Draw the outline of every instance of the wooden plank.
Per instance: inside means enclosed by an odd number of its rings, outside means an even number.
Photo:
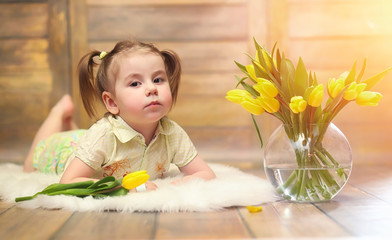
[[[249,64],[249,58],[244,54],[242,54],[248,50],[247,42],[241,41],[211,41],[207,42],[156,42],[157,47],[160,49],[171,49],[177,53],[181,59],[182,63],[183,73],[188,74],[200,73],[207,74],[215,72],[218,73],[232,73],[234,72],[240,74],[240,72],[234,62],[235,60],[243,64]],[[108,52],[112,50],[116,42],[92,42],[88,44],[90,49],[96,49],[100,51],[106,51]]]
[[[347,71],[351,68],[355,60],[358,60],[360,64],[366,56],[370,65],[377,66],[378,72],[392,65],[389,60],[392,58],[392,51],[388,51],[392,39],[392,35],[388,36],[382,37],[341,38],[332,38],[310,39],[294,39],[290,40],[290,47],[282,48],[280,50],[285,52],[287,57],[291,59],[296,64],[297,61],[300,55],[308,69],[317,70],[322,69],[326,70],[331,69],[342,69],[342,71]]]
[[[0,71],[0,92],[22,92],[26,93],[27,92],[50,92],[52,87],[51,82],[51,74],[49,69],[43,70],[28,70],[24,71],[16,70],[8,70],[8,71],[4,69],[3,71]]]
[[[276,42],[278,42],[283,51],[289,48],[287,33],[288,25],[288,4],[287,0],[281,1],[268,1],[268,24],[267,22],[268,36],[267,38],[269,41],[267,46],[269,50],[273,47]]]
[[[196,146],[200,148],[208,148],[213,149],[228,150],[235,146],[237,149],[249,148],[254,145],[253,141],[256,136],[255,135],[254,129],[252,126],[246,127],[204,127],[183,127],[188,134]]]
[[[382,200],[392,206],[392,192],[389,187],[392,183],[392,163],[389,161],[390,157],[385,157],[383,162],[377,161],[369,161],[365,164],[355,164],[351,175],[349,181],[350,184],[375,197]]]
[[[256,167],[254,168],[260,169],[263,163],[263,153],[261,149],[256,146],[252,148],[246,147],[248,148],[237,148],[236,146],[232,146],[228,151],[228,147],[223,149],[215,148],[209,147],[211,148],[197,148],[199,155],[206,161],[210,163],[215,163],[228,165],[236,167],[242,169],[246,169]]]
[[[85,240],[94,239],[151,239],[154,227],[156,214],[154,213],[129,213],[107,212],[75,212],[73,215],[54,236],[55,239],[87,239]]]
[[[42,38],[47,36],[47,26],[48,16],[47,11],[48,7],[46,3],[18,3],[8,4],[2,3],[0,9],[0,22],[2,23],[0,26],[0,37],[7,38],[29,37]]]
[[[322,203],[317,203],[316,206],[322,210],[327,215],[343,226],[354,236],[364,236],[372,238],[375,237],[390,237],[392,233],[392,230],[390,226],[392,226],[392,205],[378,199],[356,188],[349,185],[346,185],[344,189],[337,195],[333,201]],[[381,178],[380,181],[384,181]]]
[[[0,200],[0,217],[2,213],[3,215],[3,211],[4,212],[8,210],[14,206],[14,203],[7,202],[3,202],[5,201]]]
[[[38,239],[36,240],[48,239],[65,223],[72,214],[72,212],[60,210],[26,209],[24,208],[15,207],[0,215],[0,239]]]
[[[0,39],[0,56],[8,56],[6,57],[0,57],[0,71],[5,70],[21,71],[34,69],[37,70],[45,70],[49,68],[47,57],[48,43],[47,39],[37,38],[32,39]]]
[[[164,5],[205,5],[226,4],[233,4],[246,3],[247,0],[131,0],[133,1],[125,0],[113,0],[109,2],[106,0],[87,0],[88,4],[91,5],[104,5],[102,6],[109,5],[134,5],[139,6],[148,5],[148,6],[155,5],[153,6],[159,5],[157,6]]]
[[[294,1],[289,3],[288,10],[288,24],[287,33],[290,38],[318,38],[336,36],[354,37],[355,36],[359,37],[373,35],[388,35],[392,34],[392,29],[390,26],[390,13],[392,9],[392,3],[389,1],[339,1],[304,1],[298,2]]]
[[[269,7],[270,1],[268,0],[248,0],[248,21],[249,31],[248,35],[250,39],[254,37],[259,43],[265,43],[263,46],[267,47],[268,49],[273,46],[274,43],[270,44],[268,36],[271,31],[269,31],[269,27],[268,22],[269,24],[270,11]],[[253,41],[249,41],[249,45],[252,50],[252,55],[255,54]]]
[[[184,74],[191,73],[214,73],[212,72],[223,73],[227,72],[230,73],[234,72],[238,74],[242,73],[235,64],[234,60],[243,64],[249,64],[250,60],[244,53],[248,51],[248,41],[209,41],[207,42],[158,42],[157,44],[160,49],[171,49],[178,53],[182,61]]]
[[[249,230],[252,234],[253,238],[274,238],[293,237],[292,233],[287,225],[287,223],[283,225],[281,218],[273,205],[274,204],[262,204],[263,209],[262,212],[256,213],[250,213],[247,209],[243,207],[239,208],[240,214],[244,220],[244,224],[249,228]]]
[[[0,109],[7,109],[7,118],[0,118],[0,124],[18,124],[41,123],[45,118],[48,112],[49,112],[47,94],[38,92],[39,93],[29,93],[31,94],[22,93],[2,92],[2,101],[0,101]]]
[[[238,128],[196,127],[184,128],[185,129],[198,151],[199,155],[207,161],[216,162],[257,162],[261,163],[263,157],[256,134],[253,128],[254,127]]]
[[[182,75],[179,93],[180,95],[179,99],[186,96],[198,96],[202,97],[207,96],[216,96],[225,97],[227,92],[232,89],[234,89],[238,82],[234,75],[241,75],[238,70],[231,73],[212,73],[204,74],[206,73],[184,74]]]
[[[5,147],[7,151],[16,151],[15,156],[19,156],[25,152],[21,146],[22,145],[30,145],[41,123],[36,123],[28,122],[27,118],[25,124],[0,124],[0,144],[1,148]],[[0,158],[5,159],[6,156],[3,156]]]
[[[311,204],[292,203],[283,201],[284,202],[277,202],[273,203],[273,204],[281,219],[281,223],[285,225],[289,230],[291,236],[300,237],[346,237],[351,236],[344,228],[334,221],[327,216],[313,205]]]
[[[240,105],[231,103],[222,97],[206,97],[202,98],[198,97],[188,97],[178,101],[173,109],[169,114],[170,118],[177,122],[182,126],[187,127],[203,126],[226,127],[230,126],[233,127],[241,127],[248,126],[251,124],[248,112],[241,107]]]
[[[51,106],[55,104],[64,94],[71,92],[71,69],[70,48],[68,27],[69,23],[68,14],[69,16],[68,5],[68,1],[64,1],[48,0],[49,8],[48,39],[49,41],[48,58],[53,77],[53,90],[50,97]]]
[[[359,106],[354,102],[344,108],[338,115],[335,119],[336,122],[341,122],[354,124],[361,125],[370,125],[367,127],[371,128],[373,124],[378,124],[386,126],[386,131],[390,132],[391,128],[388,127],[388,123],[390,123],[392,119],[392,114],[388,111],[392,103],[392,96],[388,98],[384,96],[384,98],[380,101],[379,106],[375,107],[367,107]]]
[[[203,238],[218,239],[216,238],[223,239],[227,238],[234,239],[240,239],[249,238],[250,236],[246,228],[242,225],[241,220],[235,208],[231,208],[226,210],[217,212],[192,212],[170,213],[162,213],[159,215],[155,239],[199,239]]]
[[[27,155],[32,142],[33,137],[37,129],[34,129],[34,133],[30,129],[25,131],[24,135],[20,134],[18,135],[14,132],[12,136],[10,137],[4,134],[1,126],[0,128],[0,163],[8,163],[23,164],[25,159]],[[20,130],[20,125],[19,128]]]
[[[211,5],[205,6],[199,5],[187,6],[179,5],[154,7],[149,5],[140,7],[123,5],[113,6],[89,6],[88,29],[88,37],[89,41],[95,41],[124,39],[133,36],[151,41],[165,41],[174,39],[183,41],[212,40],[243,40],[248,38],[247,33],[247,8],[245,4],[242,5]]]
[[[70,33],[72,37],[70,38],[71,64],[71,75],[72,79],[71,82],[72,87],[71,91],[73,100],[75,107],[74,121],[81,127],[86,128],[92,124],[87,114],[84,110],[79,89],[79,82],[78,77],[77,66],[82,56],[88,52],[87,45],[87,7],[86,1],[74,0],[69,0],[69,17]]]

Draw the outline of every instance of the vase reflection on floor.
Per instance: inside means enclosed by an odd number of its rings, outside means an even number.
[[[264,150],[264,165],[266,174],[269,180],[279,194],[284,198],[291,201],[300,202],[311,202],[326,201],[331,199],[336,196],[346,183],[350,175],[352,168],[352,157],[350,145],[344,135],[333,123],[328,124],[296,125],[282,125],[276,129],[270,138],[267,145]]]

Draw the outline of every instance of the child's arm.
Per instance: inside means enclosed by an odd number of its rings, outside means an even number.
[[[94,174],[94,169],[89,166],[78,158],[76,156],[70,163],[68,167],[66,169],[61,179],[60,178],[60,183],[70,183],[86,181],[92,180],[95,182],[99,180],[90,177]],[[151,182],[147,182],[146,185],[146,189],[149,191],[154,190],[158,187],[155,183]],[[131,192],[135,192],[137,190],[133,189],[132,188]]]
[[[183,167],[179,168],[182,173],[186,176],[177,181],[173,182],[175,184],[187,181],[194,178],[200,178],[206,180],[210,180],[216,178],[215,174],[212,170],[206,163],[198,154],[193,160]]]
[[[70,163],[68,167],[67,167],[60,180],[60,183],[70,183],[86,181],[90,180],[97,181],[99,180],[91,178],[94,172],[94,169],[89,166],[78,158],[76,156]]]

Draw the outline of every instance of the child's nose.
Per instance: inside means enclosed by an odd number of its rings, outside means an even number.
[[[154,85],[156,84],[150,83],[148,85],[147,83],[146,90],[146,96],[153,95],[157,95],[158,91],[157,92],[157,87]]]

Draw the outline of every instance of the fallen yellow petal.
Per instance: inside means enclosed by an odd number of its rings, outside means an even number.
[[[253,206],[248,206],[246,207],[250,213],[252,213],[261,212],[262,210],[262,206],[257,206],[259,207]]]

